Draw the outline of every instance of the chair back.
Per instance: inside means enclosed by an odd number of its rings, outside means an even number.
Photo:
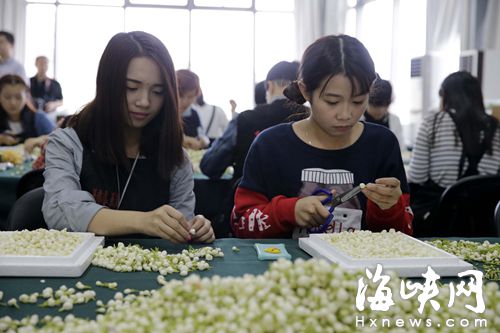
[[[39,187],[28,192],[21,196],[14,204],[7,219],[7,231],[25,230],[23,229],[34,230],[41,228],[48,228],[46,224],[41,210],[44,197],[44,191],[43,187]]]
[[[227,237],[226,232],[229,232],[229,228],[226,228],[220,221],[224,214],[226,201],[231,189],[231,181],[228,179],[201,179],[199,180],[195,179],[194,186],[194,192],[196,196],[195,213],[196,215],[200,214],[211,221],[216,238],[223,238]]]
[[[28,172],[22,176],[17,184],[16,189],[16,198],[19,199],[23,195],[29,191],[36,188],[43,186],[44,181],[44,177],[43,175],[44,169],[36,169]]]
[[[495,207],[500,199],[500,175],[476,175],[463,178],[458,181],[446,189],[441,197],[438,209],[438,218],[436,222],[442,224],[441,234],[435,236],[478,237],[496,237],[500,236],[500,232],[494,222],[494,215]]]
[[[498,233],[500,234],[500,200],[499,200],[495,209],[495,213],[494,218],[496,228]]]

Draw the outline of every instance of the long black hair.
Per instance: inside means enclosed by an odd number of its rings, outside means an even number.
[[[448,112],[455,122],[457,130],[455,137],[456,141],[461,138],[465,155],[470,156],[478,155],[481,150],[485,148],[487,153],[492,154],[492,138],[497,128],[497,121],[492,117],[486,114],[483,100],[483,96],[479,80],[466,71],[459,71],[449,75],[442,83],[439,93],[442,99],[443,111]]]
[[[373,61],[367,50],[361,42],[355,38],[347,35],[331,35],[320,38],[310,45],[305,51],[302,58],[299,73],[299,80],[302,80],[306,87],[307,92],[312,92],[319,87],[322,82],[326,79],[326,81],[321,89],[320,95],[323,94],[325,88],[332,77],[339,74],[343,74],[350,80],[352,87],[352,96],[356,96],[368,93],[371,86],[376,77]],[[284,90],[284,95],[300,104],[305,103],[305,99],[300,92],[297,82],[294,82]]]
[[[101,161],[131,167],[126,155],[123,129],[126,124],[126,116],[124,111],[127,107],[126,98],[126,76],[128,67],[131,60],[137,57],[147,57],[153,60],[159,67],[164,89],[164,102],[159,112],[142,130],[140,146],[140,152],[149,158],[158,159],[158,173],[165,179],[169,178],[174,168],[182,163],[184,158],[182,147],[182,129],[180,115],[178,111],[178,103],[177,86],[174,66],[168,50],[160,40],[147,32],[136,31],[125,33],[119,33],[112,37],[105,49],[100,61],[96,81],[96,97],[75,116],[71,120],[69,126],[74,127],[84,145],[95,151],[96,155]]]

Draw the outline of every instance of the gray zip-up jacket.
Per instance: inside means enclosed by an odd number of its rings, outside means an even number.
[[[60,230],[66,228],[71,231],[86,232],[90,223],[98,211],[105,207],[96,203],[91,193],[81,189],[80,180],[80,174],[82,169],[83,149],[81,142],[73,128],[56,129],[50,136],[46,147],[44,179],[44,185],[45,195],[42,208],[44,218],[49,228]],[[188,221],[194,217],[195,198],[193,190],[194,184],[192,166],[186,154],[185,162],[173,172],[170,182],[170,196],[169,205],[182,213]]]

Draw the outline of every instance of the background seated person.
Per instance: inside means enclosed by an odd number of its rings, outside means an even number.
[[[16,75],[12,75],[8,74],[0,78],[0,145],[14,145],[23,142],[30,153],[32,148],[31,141],[42,141],[55,127],[49,120],[44,113],[35,111],[29,104],[28,95],[29,97],[29,89],[23,79]]]
[[[194,109],[198,112],[202,126],[205,131],[206,135],[212,143],[223,134],[224,131],[227,126],[228,122],[227,116],[221,108],[217,106],[208,104],[204,101],[203,93],[201,93],[196,100],[196,103],[192,105]]]
[[[231,121],[228,126],[222,137],[216,140],[204,155],[200,163],[200,168],[203,173],[211,178],[220,178],[228,166],[234,166],[233,180],[239,179],[242,176],[243,166],[248,151],[252,143],[259,133],[270,127],[281,123],[290,121],[295,117],[305,117],[308,111],[306,107],[290,101],[283,95],[283,91],[292,81],[296,80],[299,66],[298,62],[291,62],[281,61],[272,67],[268,73],[266,78],[267,104],[259,105],[253,110],[247,110]]]
[[[408,173],[408,180],[410,184],[412,196],[412,209],[415,215],[415,230],[431,236],[439,225],[439,221],[433,221],[441,195],[447,187],[455,183],[458,179],[476,174],[485,175],[491,175],[500,174],[500,129],[495,118],[486,114],[480,82],[468,72],[460,71],[451,74],[443,81],[439,92],[440,98],[440,111],[429,114],[421,123],[414,145]]]
[[[368,105],[367,109],[361,119],[362,120],[381,125],[387,127],[395,134],[400,146],[400,150],[405,151],[405,146],[403,137],[401,121],[397,115],[389,111],[389,108],[393,100],[392,93],[392,87],[389,81],[377,78],[370,89]]]
[[[201,92],[198,76],[192,71],[185,69],[181,69],[176,72],[177,82],[179,94],[179,111],[182,116],[184,133],[183,146],[190,149],[198,150],[206,148],[210,142],[202,126],[198,112],[192,106]]]

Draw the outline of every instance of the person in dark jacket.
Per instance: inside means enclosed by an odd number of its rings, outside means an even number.
[[[200,163],[200,168],[203,173],[212,179],[216,179],[221,177],[228,166],[234,166],[233,180],[238,180],[242,175],[243,165],[248,151],[254,139],[259,133],[268,128],[281,123],[295,120],[302,115],[305,117],[308,112],[307,108],[287,100],[283,94],[283,90],[293,81],[297,79],[297,75],[299,66],[298,62],[293,62],[281,61],[272,67],[268,73],[265,82],[267,104],[259,105],[254,109],[245,111],[230,122],[222,137],[216,140],[204,155]]]

